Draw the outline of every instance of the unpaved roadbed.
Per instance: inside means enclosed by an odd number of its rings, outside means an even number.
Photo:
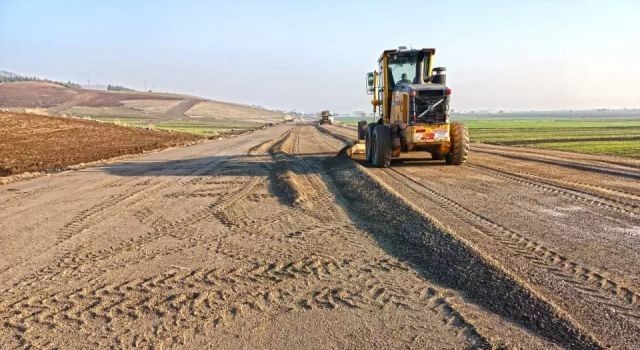
[[[623,235],[596,231],[611,220],[623,228],[634,225],[634,187],[626,179],[611,181],[606,191],[549,187],[531,179],[542,174],[532,171],[524,184],[503,176],[492,177],[472,169],[429,165],[388,170],[368,169],[338,154],[344,143],[331,132],[349,138],[353,130],[284,125],[237,137],[144,156],[133,160],[16,183],[0,188],[0,318],[0,348],[47,347],[74,348],[147,346],[193,348],[489,348],[493,347],[552,348],[631,347],[638,338],[637,323],[622,314],[638,312],[635,268],[622,259],[574,256],[567,248],[569,240],[596,245]],[[564,201],[588,213],[593,229],[578,234],[570,229],[549,236],[547,228],[574,227],[543,211]],[[485,197],[504,185],[508,191],[496,195],[514,208],[493,210],[472,206],[475,196]],[[518,210],[532,216],[522,225],[507,217]],[[574,178],[557,175],[553,187]],[[543,226],[530,228],[534,216]],[[629,252],[638,244],[630,238]],[[620,201],[617,192],[630,194]]]

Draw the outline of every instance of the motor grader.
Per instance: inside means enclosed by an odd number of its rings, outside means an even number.
[[[326,124],[330,124],[330,125],[334,124],[334,119],[333,115],[330,111],[326,110],[321,112],[320,113],[320,117],[319,124],[321,125]]]
[[[435,49],[409,49],[402,47],[383,51],[378,61],[378,70],[367,74],[367,93],[373,95],[372,102],[374,115],[380,115],[376,123],[358,122],[358,143],[353,146],[350,153],[355,154],[364,152],[367,161],[378,167],[389,167],[392,159],[398,159],[408,152],[423,151],[430,153],[433,159],[444,160],[448,164],[460,165],[467,160],[469,145],[468,129],[461,122],[449,122],[449,102],[452,91],[446,85],[446,69],[442,67],[433,68]]]

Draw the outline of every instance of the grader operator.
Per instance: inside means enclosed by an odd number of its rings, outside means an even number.
[[[445,160],[447,164],[459,165],[465,162],[468,156],[469,142],[468,130],[463,123],[449,121],[449,102],[452,91],[446,85],[446,69],[442,67],[433,68],[435,49],[408,49],[401,47],[397,49],[383,51],[378,61],[378,70],[367,74],[367,92],[373,96],[372,102],[374,113],[380,116],[376,123],[358,122],[358,143],[353,148],[352,155],[364,146],[365,159],[377,167],[389,167],[392,159],[400,158],[403,153],[415,151],[425,151],[430,153],[433,159]]]

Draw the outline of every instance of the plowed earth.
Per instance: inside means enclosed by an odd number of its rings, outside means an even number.
[[[184,144],[198,139],[194,136],[178,133],[147,130],[139,128],[131,128],[110,124],[84,120],[22,113],[0,112],[0,176],[4,176],[22,173],[64,168],[71,165],[105,159],[128,154],[132,154]]]
[[[638,261],[640,201],[638,183],[640,167],[635,161],[502,147],[475,145],[468,166],[450,167],[434,161],[393,162],[391,169],[371,169],[340,154],[345,142],[355,136],[355,130],[333,126],[284,125],[231,138],[147,155],[128,161],[0,186],[0,348],[126,348],[130,347],[231,348],[458,348],[634,348],[640,341],[640,311]]]

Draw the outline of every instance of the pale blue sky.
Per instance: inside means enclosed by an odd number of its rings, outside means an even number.
[[[376,60],[383,49],[406,45],[437,48],[437,65],[446,66],[453,94],[452,107],[459,110],[480,109],[520,110],[640,107],[640,1],[370,1],[84,1],[0,0],[0,69],[65,81],[115,83],[142,89],[145,81],[156,90],[192,93],[214,99],[309,111],[327,108],[338,111],[370,108],[364,85],[365,73],[375,67]]]

